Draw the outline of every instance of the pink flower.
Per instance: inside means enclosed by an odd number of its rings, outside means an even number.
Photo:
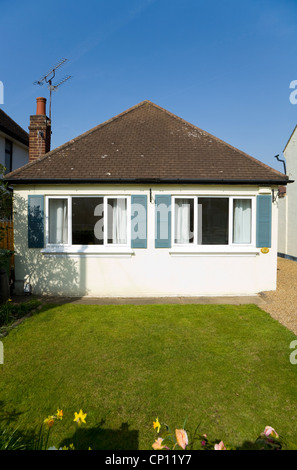
[[[188,443],[188,437],[186,431],[183,429],[176,429],[175,432],[178,446],[179,445],[184,451]]]
[[[264,434],[266,437],[271,436],[271,437],[278,438],[279,436],[278,434],[275,430],[275,429],[270,426],[266,426],[264,430]]]
[[[201,446],[205,446],[206,442],[204,439],[202,442],[201,440]]]
[[[154,449],[155,450],[161,450],[166,447],[161,445],[163,440],[160,436],[157,440],[156,439],[152,446]]]
[[[226,448],[222,440],[219,444],[215,444],[214,449],[215,450],[226,450]]]

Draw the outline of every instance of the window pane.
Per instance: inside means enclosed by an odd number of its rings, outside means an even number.
[[[250,244],[251,242],[251,199],[234,199],[233,208],[233,243]]]
[[[104,229],[103,222],[104,218],[103,203],[103,197],[72,197],[72,245],[99,245],[104,243],[104,235],[103,231]]]
[[[180,244],[186,244],[193,243],[194,239],[193,226],[194,228],[194,200],[189,198],[175,198],[175,243]]]
[[[5,163],[4,165],[6,169],[5,173],[12,171],[12,146],[13,146],[12,142],[6,139],[5,142]]]
[[[49,199],[49,243],[54,244],[68,244],[68,201],[65,199]]]
[[[223,245],[228,244],[228,231],[229,209],[229,198],[210,198],[198,197],[198,244],[209,245]]]
[[[127,244],[127,200],[123,198],[109,198],[107,202],[108,204],[108,243],[115,244]]]

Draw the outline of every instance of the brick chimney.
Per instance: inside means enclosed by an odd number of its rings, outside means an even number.
[[[37,103],[36,114],[30,116],[29,137],[29,163],[41,157],[46,153],[50,151],[51,139],[51,123],[50,119],[46,115],[46,99],[42,97],[35,98]]]

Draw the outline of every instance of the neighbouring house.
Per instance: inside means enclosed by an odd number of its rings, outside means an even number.
[[[297,180],[297,126],[296,126],[289,139],[283,152],[285,158],[286,168],[286,172],[289,178],[295,181],[287,187],[280,188],[279,209],[279,222],[278,245],[278,255],[292,260],[297,261]]]
[[[46,116],[45,100],[37,99],[37,113],[30,118],[30,163],[6,176],[14,191],[15,282],[16,292],[23,292],[24,286],[31,286],[33,293],[69,296],[122,297],[146,297],[248,295],[276,289],[278,216],[277,197],[279,186],[285,186],[289,181],[288,177],[250,156],[149,101],[144,101],[49,152],[50,122]]]
[[[0,162],[6,169],[6,174],[28,163],[29,159],[29,134],[23,129],[10,117],[0,108]]]

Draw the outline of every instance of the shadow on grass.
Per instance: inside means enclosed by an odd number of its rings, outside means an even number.
[[[92,428],[78,428],[72,437],[65,439],[59,444],[59,448],[64,446],[69,447],[72,443],[76,450],[87,450],[90,448],[93,450],[138,450],[139,442],[139,430],[129,430],[129,423],[122,423],[120,429],[116,430],[103,428],[104,420],[96,426]]]
[[[13,409],[9,411],[4,410],[5,404],[3,401],[0,401],[0,424],[8,424],[12,423],[17,422],[18,419],[22,412],[17,412],[16,409]]]

